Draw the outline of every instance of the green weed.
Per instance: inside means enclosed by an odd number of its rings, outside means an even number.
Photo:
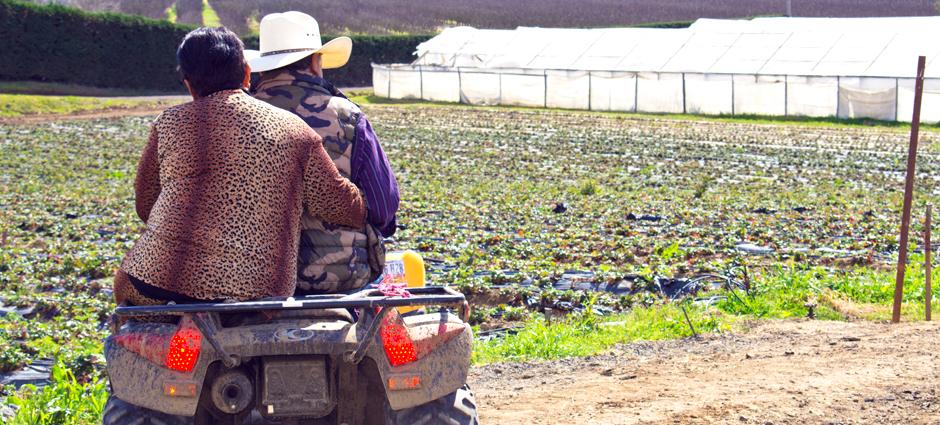
[[[7,397],[6,402],[16,408],[16,415],[10,419],[9,425],[83,425],[100,424],[102,412],[108,396],[106,382],[100,379],[93,382],[81,382],[64,364],[56,364],[51,372],[52,382],[41,389],[28,385],[15,394]]]
[[[596,180],[592,179],[588,179],[581,182],[578,190],[581,195],[586,196],[591,196],[597,194],[599,190],[599,186]]]
[[[472,362],[478,365],[496,362],[513,361],[548,360],[589,355],[599,353],[615,345],[642,340],[649,341],[682,338],[693,335],[679,305],[668,304],[647,308],[639,308],[623,314],[601,319],[589,311],[557,322],[550,322],[540,317],[529,321],[519,333],[501,339],[475,343]],[[730,331],[737,318],[716,311],[689,305],[687,309],[691,321],[697,333]]]

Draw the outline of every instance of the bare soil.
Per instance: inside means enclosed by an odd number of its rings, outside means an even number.
[[[487,424],[650,424],[654,423],[797,424],[813,423],[836,424],[940,424],[940,374],[935,365],[940,347],[940,324],[920,322],[896,325],[862,322],[800,321],[764,321],[750,324],[744,333],[713,335],[676,341],[629,344],[594,357],[538,363],[498,364],[473,369],[470,380],[480,407],[481,422]]]

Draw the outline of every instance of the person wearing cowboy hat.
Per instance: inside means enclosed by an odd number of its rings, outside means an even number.
[[[349,37],[338,37],[323,45],[317,21],[306,13],[291,11],[266,15],[260,23],[260,51],[246,50],[245,55],[252,71],[262,73],[252,90],[256,98],[296,114],[323,138],[325,147],[341,174],[359,187],[367,204],[367,226],[363,229],[337,225],[305,214],[302,223],[298,261],[297,291],[298,295],[345,292],[357,289],[380,277],[384,268],[385,253],[382,239],[395,233],[396,215],[400,200],[396,179],[377,137],[364,113],[339,90],[323,78],[323,70],[342,67],[349,61],[353,43]]]
[[[249,69],[244,59],[242,42],[235,33],[221,27],[196,29],[187,34],[177,50],[177,60],[184,83],[194,100],[165,110],[154,122],[138,166],[134,184],[136,212],[147,226],[123,260],[114,280],[114,295],[118,304],[132,305],[253,300],[268,297],[291,296],[296,288],[296,261],[302,220],[310,214],[352,227],[364,226],[367,213],[364,197],[354,184],[340,176],[320,137],[296,116],[249,96],[242,90],[249,82]]]

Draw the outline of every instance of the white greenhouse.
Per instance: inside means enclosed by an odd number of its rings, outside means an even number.
[[[409,98],[483,105],[507,105],[634,112],[868,118],[903,121],[911,121],[917,56],[928,56],[922,121],[940,123],[940,17],[910,18],[758,18],[751,20],[721,20],[703,19],[684,29],[622,28],[599,29],[557,29],[521,27],[514,30],[483,30],[467,27],[451,28],[417,47],[417,59],[411,64],[373,65],[373,86],[377,96],[399,99]]]

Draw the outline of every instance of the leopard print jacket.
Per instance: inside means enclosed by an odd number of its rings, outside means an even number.
[[[327,221],[360,228],[364,225],[365,205],[358,189],[340,174],[323,147],[322,139],[295,115],[254,99],[240,90],[227,90],[166,110],[153,124],[150,137],[139,164],[135,185],[137,213],[148,226],[124,260],[120,269],[148,284],[194,298],[206,300],[221,299],[248,300],[271,296],[290,296],[295,290],[300,217],[304,210]]]

